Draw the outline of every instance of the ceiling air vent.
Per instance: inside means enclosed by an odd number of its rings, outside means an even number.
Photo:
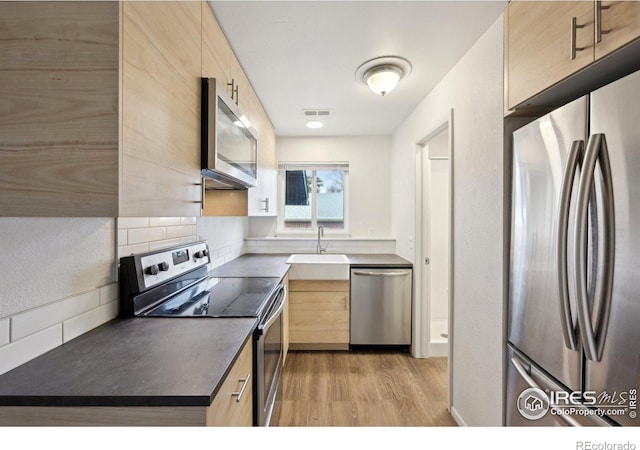
[[[331,116],[331,110],[326,109],[322,110],[316,110],[306,109],[302,111],[302,112],[305,117],[316,117],[314,118],[322,117],[326,117]]]

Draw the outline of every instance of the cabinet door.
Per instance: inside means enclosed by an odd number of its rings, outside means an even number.
[[[213,78],[219,79],[224,86],[231,82],[231,70],[230,65],[232,52],[227,40],[214,15],[208,3],[203,1],[202,6],[202,77]]]
[[[259,122],[255,124],[258,132],[258,151],[257,186],[249,189],[248,199],[250,216],[277,216],[277,168],[275,142],[275,135],[270,122],[266,116],[266,114],[262,114]]]
[[[231,79],[234,84],[234,91],[232,97],[234,99],[240,110],[245,116],[248,115],[249,107],[251,85],[234,53],[233,52],[231,54],[231,61],[230,65],[231,71]]]
[[[200,101],[201,57],[201,2],[167,2],[123,1],[124,17],[123,32],[122,143],[120,216],[199,216],[201,203],[200,176]]]
[[[253,359],[252,342],[250,339],[245,345],[242,351],[207,411],[207,426],[252,426],[253,422],[253,396],[252,363]]]
[[[7,2],[0,3],[0,216],[114,217],[118,213],[118,153],[119,131],[118,96],[119,74],[119,2]]]
[[[585,1],[542,2],[536,1],[511,1],[508,6],[507,44],[508,84],[508,108],[514,108],[524,103],[528,99],[593,62],[594,58],[594,3]],[[571,58],[572,28],[573,17],[579,27],[575,29],[575,47],[582,50],[575,51],[575,59]]]
[[[295,291],[289,293],[290,298],[289,321],[289,333],[290,345],[297,344],[310,344],[312,349],[314,345],[318,348],[348,348],[349,338],[349,292],[324,292],[320,291],[310,292],[299,292]]]
[[[606,55],[632,41],[640,37],[640,2],[636,1],[601,1],[600,28],[603,33],[601,36],[601,41],[595,45],[595,59],[598,59]]]

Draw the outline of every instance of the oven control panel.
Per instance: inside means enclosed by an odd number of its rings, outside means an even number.
[[[167,250],[163,250],[150,254],[146,254],[140,257],[138,269],[142,272],[142,278],[144,282],[144,288],[149,288],[176,277],[199,267],[209,264],[210,260],[208,245],[205,241],[192,244],[188,244],[183,247]]]

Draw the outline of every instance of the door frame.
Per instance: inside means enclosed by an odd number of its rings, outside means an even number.
[[[454,168],[453,164],[454,152],[453,118],[454,110],[450,109],[447,116],[440,125],[433,129],[415,144],[415,196],[416,200],[415,211],[415,218],[416,228],[415,232],[414,281],[414,337],[412,351],[413,357],[424,358],[429,358],[430,324],[430,305],[423,305],[424,293],[425,288],[422,283],[424,266],[423,241],[424,228],[429,225],[423,222],[423,214],[425,207],[423,195],[423,185],[426,169],[423,165],[423,155],[427,148],[427,143],[437,135],[446,130],[448,134],[449,196],[449,267],[448,324],[448,408],[451,409],[453,383],[454,301],[454,236],[453,232],[454,216]]]

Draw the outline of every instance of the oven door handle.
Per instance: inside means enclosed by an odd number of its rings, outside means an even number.
[[[264,335],[264,330],[268,329],[279,316],[282,312],[286,304],[288,295],[286,288],[283,284],[277,296],[282,296],[282,299],[277,307],[274,308],[266,322],[258,326],[258,331],[260,335]]]

